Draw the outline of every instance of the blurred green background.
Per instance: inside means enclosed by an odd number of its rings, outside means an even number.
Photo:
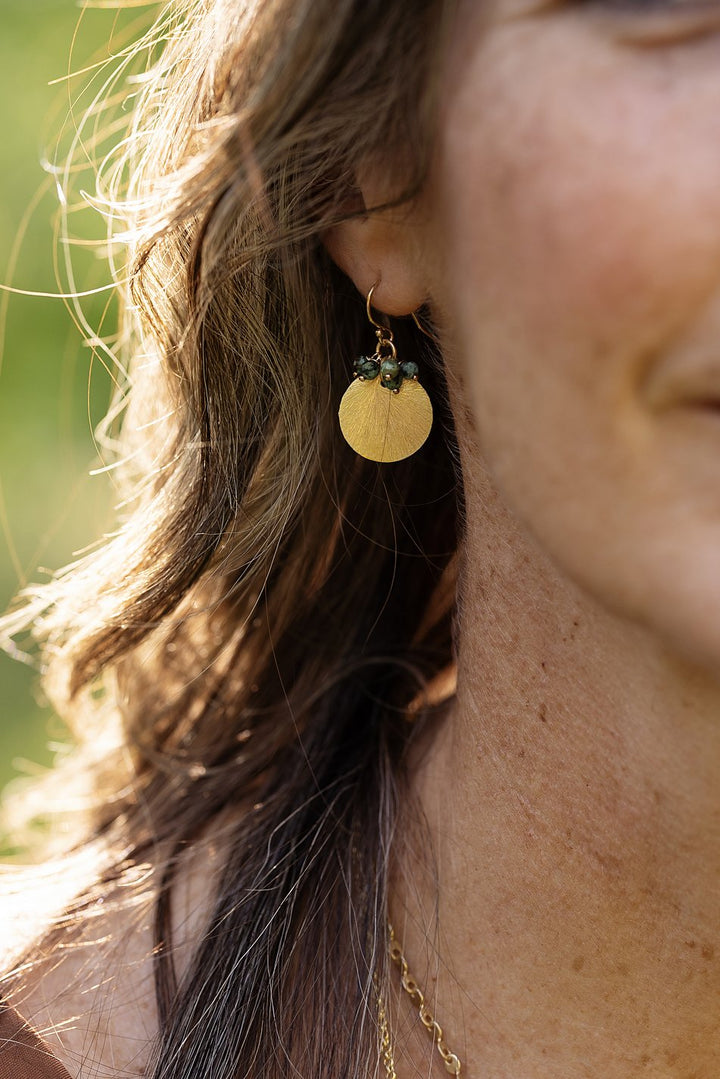
[[[102,534],[109,520],[111,486],[106,476],[89,476],[100,463],[92,433],[109,402],[110,379],[61,300],[0,294],[0,593],[1,610],[24,583],[42,580]],[[67,281],[55,279],[53,225],[59,203],[55,180],[41,162],[53,154],[59,131],[71,132],[70,111],[78,115],[88,106],[87,76],[67,80],[67,74],[116,51],[124,44],[116,10],[82,10],[74,0],[0,0],[0,284],[34,292],[57,292],[67,288]],[[53,744],[67,737],[63,726],[41,703],[35,670],[0,653],[0,789],[11,779],[50,764]],[[93,289],[108,283],[110,274],[96,251],[78,250],[77,289]],[[99,236],[103,231],[96,212],[89,210],[71,216],[71,228],[74,235]],[[107,293],[82,301],[89,323],[98,327],[108,302]],[[92,189],[92,178],[77,176],[74,187]]]

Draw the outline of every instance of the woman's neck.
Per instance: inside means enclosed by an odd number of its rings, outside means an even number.
[[[473,1076],[536,1079],[603,1075],[603,1079],[631,1079],[645,1070],[656,1079],[716,1079],[720,1048],[717,1020],[720,996],[720,689],[717,679],[669,655],[649,633],[609,613],[563,578],[487,491],[481,505],[470,498],[461,607],[458,694],[454,711],[414,768],[407,835],[419,835],[418,821],[426,817],[434,865],[421,853],[408,859],[393,905],[398,935],[451,1045]],[[410,1039],[407,1052],[415,1057],[427,1050],[423,1041]],[[397,1001],[396,1020],[407,1014],[408,1001]]]

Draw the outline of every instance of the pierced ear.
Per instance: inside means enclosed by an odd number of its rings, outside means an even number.
[[[376,309],[392,316],[404,316],[417,309],[428,298],[422,277],[423,258],[420,230],[416,215],[411,205],[402,205],[388,210],[376,211],[352,217],[328,230],[322,239],[331,257],[355,284],[362,296],[366,297],[372,285],[376,285],[373,302]],[[365,205],[379,205],[383,201],[375,184],[362,183],[360,189]]]

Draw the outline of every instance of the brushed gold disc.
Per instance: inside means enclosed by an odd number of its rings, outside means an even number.
[[[378,378],[362,381],[358,378],[351,383],[342,398],[339,409],[339,419],[342,432],[346,440],[357,453],[370,460],[387,463],[401,460],[411,455],[421,447],[429,435],[433,420],[433,412],[430,398],[420,383],[410,379],[404,379],[397,394],[382,385]]]

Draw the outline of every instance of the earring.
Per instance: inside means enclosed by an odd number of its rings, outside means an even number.
[[[339,406],[339,418],[341,430],[347,442],[360,455],[370,460],[386,463],[401,460],[412,455],[424,444],[432,428],[433,412],[430,399],[418,380],[418,366],[412,361],[399,362],[392,331],[373,318],[371,302],[376,285],[367,294],[366,305],[367,317],[376,330],[377,346],[373,356],[359,358],[354,365],[354,380],[345,392]]]

